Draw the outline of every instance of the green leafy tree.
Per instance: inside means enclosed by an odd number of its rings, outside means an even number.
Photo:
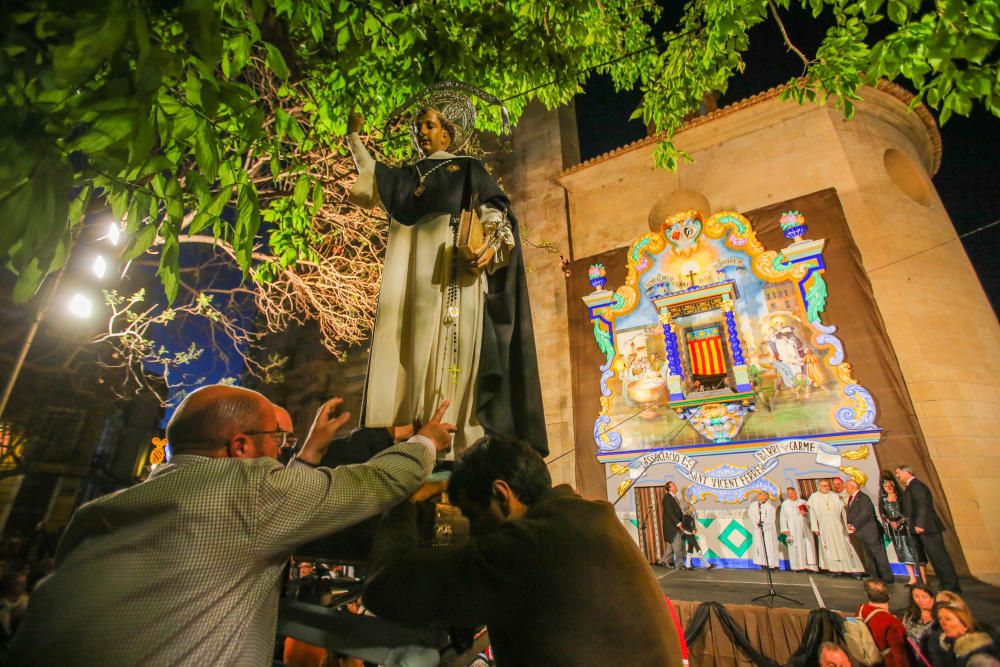
[[[83,5],[65,0],[12,0],[0,8],[4,29],[0,64],[0,259],[19,275],[14,297],[22,301],[34,293],[43,278],[66,262],[76,226],[96,198],[106,202],[127,225],[127,260],[149,252],[157,258],[159,275],[171,302],[180,290],[180,243],[197,242],[216,244],[241,268],[264,303],[281,305],[266,321],[272,328],[321,311],[332,321],[361,323],[356,331],[326,330],[327,338],[351,340],[372,319],[383,230],[343,202],[351,176],[342,139],[348,112],[357,107],[370,119],[384,119],[403,101],[435,80],[467,80],[504,98],[514,120],[532,98],[550,107],[569,101],[592,72],[608,73],[620,89],[640,85],[644,99],[635,114],[663,134],[656,161],[673,169],[683,156],[669,140],[708,91],[724,91],[730,78],[742,71],[751,27],[768,20],[778,22],[789,48],[803,60],[803,74],[784,93],[801,103],[831,99],[850,117],[861,86],[883,78],[907,80],[921,101],[940,112],[941,123],[980,104],[1000,115],[996,55],[998,0],[690,0],[674,25],[663,31],[661,11],[652,0],[570,0],[554,3],[531,0],[446,0],[406,3],[384,0],[96,0]],[[830,24],[825,39],[813,55],[798,49],[781,20],[789,12],[809,12]],[[399,158],[406,147],[405,131],[377,139],[390,158]],[[319,302],[302,289],[302,275],[310,275],[335,298]],[[486,108],[482,126],[498,129],[497,110]],[[338,312],[338,290],[359,308]]]
[[[517,93],[554,79],[558,82],[508,102],[515,116],[532,96],[554,106],[576,93],[583,69],[651,40],[646,14],[656,16],[653,4],[576,0],[553,7],[537,1],[491,2],[463,0],[402,4],[380,0],[98,0],[85,6],[53,0],[17,0],[4,4],[0,17],[6,27],[0,62],[0,148],[10,158],[0,165],[0,257],[20,276],[15,297],[22,300],[34,293],[42,278],[65,262],[74,226],[94,197],[101,197],[126,221],[130,248],[126,260],[158,247],[159,273],[171,301],[177,294],[180,237],[206,233],[229,245],[239,266],[248,273],[261,238],[262,182],[302,174],[282,196],[270,199],[271,218],[281,231],[315,214],[317,189],[300,157],[318,153],[341,154],[346,115],[355,105],[372,118],[384,118],[411,94],[444,77],[476,82],[488,89]],[[277,252],[283,264],[308,251],[291,243]],[[485,119],[486,126],[497,127],[496,115]]]

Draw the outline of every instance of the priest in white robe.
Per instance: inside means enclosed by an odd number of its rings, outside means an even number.
[[[848,501],[848,494],[846,490],[845,479],[838,477],[832,478],[831,487],[832,492],[837,495],[846,508]]]
[[[864,567],[851,544],[846,525],[845,505],[837,494],[832,492],[829,480],[820,480],[818,484],[818,490],[809,497],[807,504],[809,508],[810,526],[813,533],[819,537],[819,568],[834,573],[863,573]]]
[[[789,559],[789,566],[792,571],[817,570],[817,563],[814,539],[809,522],[807,504],[799,498],[796,489],[789,486],[786,490],[786,499],[782,502],[780,510],[780,531],[785,538]]]
[[[774,569],[779,568],[779,555],[775,508],[768,501],[768,494],[761,490],[757,495],[756,500],[752,502],[747,511],[753,537],[753,562],[757,565]]]

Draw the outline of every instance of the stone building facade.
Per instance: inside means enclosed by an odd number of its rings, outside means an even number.
[[[945,491],[943,500],[970,571],[981,577],[1000,576],[1000,516],[988,509],[1000,504],[1000,452],[990,446],[1000,425],[1000,327],[931,180],[943,157],[940,137],[929,113],[922,107],[908,112],[909,94],[889,83],[866,89],[851,121],[830,105],[803,105],[781,100],[777,88],[692,120],[675,137],[675,143],[695,159],[674,173],[653,167],[654,136],[580,164],[574,112],[531,107],[518,124],[511,153],[504,157],[499,172],[530,238],[553,243],[574,260],[628,245],[673,211],[694,208],[706,214],[721,210],[748,211],[830,188],[835,188],[900,369],[926,455],[923,460],[905,461]],[[554,480],[588,487],[585,477],[593,468],[593,434],[575,428],[567,310],[583,306],[567,300],[566,277],[552,255],[528,245],[525,252],[541,376]],[[890,468],[903,462],[885,448],[879,450],[881,467]]]

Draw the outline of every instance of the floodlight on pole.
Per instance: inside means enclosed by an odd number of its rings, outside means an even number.
[[[80,318],[88,318],[91,316],[93,309],[93,305],[90,299],[80,293],[76,293],[70,300],[69,305],[70,312]]]
[[[92,267],[93,272],[97,278],[102,279],[105,277],[107,270],[107,262],[103,256],[97,255],[94,260]]]

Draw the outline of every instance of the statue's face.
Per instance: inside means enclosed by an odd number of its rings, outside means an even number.
[[[424,155],[430,155],[436,152],[447,150],[451,143],[452,137],[441,121],[440,115],[435,110],[429,110],[418,118],[416,122],[417,126],[418,144]]]

